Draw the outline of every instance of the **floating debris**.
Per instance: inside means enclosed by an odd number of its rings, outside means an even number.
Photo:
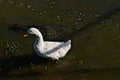
[[[36,9],[32,8],[32,12],[33,11]]]
[[[81,19],[82,18],[78,18],[79,22]]]
[[[0,49],[2,49],[4,54],[7,55],[16,55],[19,49],[18,43],[17,45],[15,42],[6,41],[0,40]]]
[[[52,33],[48,33],[46,34],[50,36],[51,34]]]
[[[60,16],[58,14],[57,16],[57,20],[61,20]]]
[[[111,18],[109,21],[113,21]]]
[[[116,24],[117,27],[120,26],[120,24]]]
[[[59,14],[58,16],[57,14],[57,18],[60,18]]]
[[[23,5],[23,3],[21,3],[20,2],[19,7],[22,7]]]
[[[75,29],[80,30],[82,28],[79,26],[75,26]]]
[[[35,13],[39,13],[40,12],[36,10]]]
[[[31,8],[31,5],[27,5],[27,8]]]
[[[42,12],[40,12],[39,15],[42,15]]]
[[[79,15],[82,15],[82,12],[80,12]]]
[[[78,22],[75,22],[75,25],[78,25]]]
[[[72,16],[71,13],[72,12],[67,12],[68,16]]]
[[[59,12],[59,14],[63,14],[63,12]]]
[[[61,20],[61,18],[57,18],[57,20]]]
[[[22,66],[19,66],[19,70],[23,69],[22,68]]]
[[[14,1],[10,1],[9,4],[15,4],[15,2]]]
[[[48,6],[51,8],[53,8],[53,6]]]
[[[113,39],[115,40],[120,40],[120,36],[118,36]]]
[[[98,17],[100,16],[96,14],[96,15],[93,16]]]
[[[17,3],[14,7],[18,7]]]
[[[57,2],[55,1],[50,2],[53,4],[54,4]]]
[[[89,17],[92,17],[92,15],[89,15]]]
[[[47,13],[48,12],[44,10],[43,13]]]

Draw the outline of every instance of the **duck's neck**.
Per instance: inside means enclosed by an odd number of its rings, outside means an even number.
[[[44,42],[43,37],[41,33],[37,34],[36,37],[35,44],[40,47],[41,47],[41,50],[43,48],[44,44]]]

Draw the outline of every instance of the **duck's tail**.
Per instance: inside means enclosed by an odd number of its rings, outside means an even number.
[[[63,46],[71,45],[71,40],[67,40],[69,41],[65,42],[65,45]]]
[[[67,43],[71,44],[71,40],[68,40]]]

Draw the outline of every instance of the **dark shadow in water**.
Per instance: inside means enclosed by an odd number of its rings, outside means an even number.
[[[0,59],[0,70],[1,68],[0,72],[0,76],[8,75],[6,74],[8,73],[12,70],[17,69],[19,69],[20,65],[21,67],[24,66],[30,66],[30,63],[37,65],[41,65],[46,63],[50,61],[54,61],[46,58],[39,57],[37,54],[31,54],[33,55],[29,55],[15,56],[11,57],[2,59]]]
[[[12,29],[14,31],[18,32],[16,33],[21,32],[26,32],[28,30],[28,26],[24,25],[14,24],[9,28]]]
[[[28,73],[16,74],[8,74],[2,75],[4,74],[0,75],[0,78],[8,79],[9,80],[11,78],[15,78],[13,77],[18,78],[23,78],[24,80],[24,77],[33,77],[31,78],[35,77],[39,76],[37,77],[46,75],[46,73],[42,72],[34,73],[30,72],[26,72]]]
[[[53,71],[49,74],[52,75],[57,75],[62,76],[67,75],[67,76],[72,74],[73,75],[79,76],[77,75],[82,74],[86,74],[87,73],[94,74],[105,75],[109,75],[109,73],[120,74],[120,68],[103,68],[99,69],[85,69],[77,70],[79,69],[75,70],[71,70],[67,71],[69,70],[66,70],[62,71],[64,70],[60,71]],[[6,75],[6,78],[14,78],[12,77],[20,78],[23,77],[21,78],[26,77],[32,77],[36,76],[34,77],[39,76],[45,76],[48,74],[46,73],[40,72],[36,73],[32,74],[34,73],[26,72],[28,73],[16,74],[2,75],[1,74],[0,78],[5,78]]]
[[[1,68],[0,73],[1,76],[5,75],[10,71],[20,67],[21,66],[30,66],[30,63],[37,65],[39,64],[40,65],[46,63],[50,61],[54,61],[46,58],[39,57],[37,54],[32,54],[34,55],[29,55],[15,56],[7,58],[1,59],[0,60],[0,70]],[[61,48],[62,47],[67,46],[71,43],[70,42],[69,40],[68,42],[61,44],[51,50],[47,53],[46,54],[52,53]]]
[[[2,59],[0,59],[0,70],[1,68],[0,75],[3,75],[1,74],[6,73],[10,71],[11,70],[16,69],[14,68],[19,68],[19,66],[30,66],[30,63],[32,63],[36,65],[40,64],[38,65],[43,64],[49,61],[53,61],[52,60],[38,56],[37,54],[32,54],[34,55],[30,55],[16,56]],[[67,42],[62,44],[61,44],[51,50],[46,53],[47,54],[48,54],[52,53],[65,46],[66,46],[70,45],[70,41]]]
[[[46,32],[45,27],[44,29],[44,25],[41,24],[37,25],[32,25],[30,26],[17,24],[12,24],[14,25],[11,25],[10,29],[16,32],[17,33],[24,34],[22,33],[27,33],[27,30],[32,27],[34,27],[40,30],[41,32],[45,34]]]

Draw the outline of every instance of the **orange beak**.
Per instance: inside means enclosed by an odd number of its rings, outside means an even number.
[[[24,34],[23,37],[28,37],[29,35],[28,34]]]

